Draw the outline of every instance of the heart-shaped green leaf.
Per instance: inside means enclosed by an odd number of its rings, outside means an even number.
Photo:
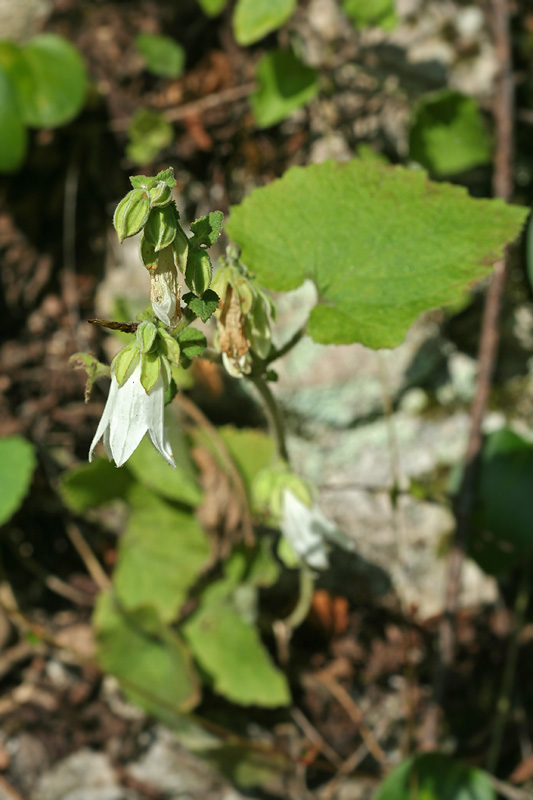
[[[529,210],[497,200],[472,199],[462,187],[429,181],[425,172],[357,160],[343,163],[328,161],[318,165],[291,168],[282,178],[252,192],[240,205],[232,208],[226,231],[242,246],[242,260],[264,286],[281,292],[297,288],[306,278],[315,281],[320,301],[310,314],[309,333],[317,342],[342,344],[358,342],[373,348],[393,347],[401,343],[407,330],[421,313],[459,300],[471,284],[488,273],[493,263],[502,256],[504,247],[518,235]]]

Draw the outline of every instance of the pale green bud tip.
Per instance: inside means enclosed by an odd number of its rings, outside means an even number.
[[[129,192],[119,203],[115,211],[113,219],[113,223],[121,243],[126,238],[136,235],[143,227],[148,219],[150,211],[150,201],[149,196],[146,190],[142,188],[137,188]]]
[[[193,293],[200,297],[205,293],[211,284],[212,276],[212,267],[210,258],[208,254],[205,250],[194,249],[189,251],[185,275],[185,280],[188,287]]]
[[[162,207],[168,205],[172,198],[172,192],[170,186],[164,181],[158,181],[149,191],[152,207]]]
[[[141,353],[141,384],[148,395],[155,385],[161,373],[161,367],[160,358],[157,352]]]
[[[148,353],[154,345],[157,334],[157,329],[153,322],[147,321],[142,321],[137,328],[136,335],[137,345],[141,353]]]

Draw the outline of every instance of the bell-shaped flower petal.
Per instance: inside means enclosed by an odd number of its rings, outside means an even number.
[[[342,546],[350,548],[351,544],[342,532],[327,518],[315,503],[310,507],[303,502],[289,489],[284,489],[282,503],[282,514],[280,522],[280,528],[283,535],[288,541],[299,560],[314,569],[324,569],[328,567],[328,553],[327,540],[333,541]]]
[[[153,445],[171,466],[175,468],[174,459],[163,421],[164,403],[164,384],[161,374],[148,394],[141,384],[141,366],[140,361],[121,387],[113,375],[107,402],[89,451],[89,461],[92,461],[94,450],[99,440],[103,437],[105,450],[109,459],[115,461],[117,467],[122,466],[137,448],[146,433]]]

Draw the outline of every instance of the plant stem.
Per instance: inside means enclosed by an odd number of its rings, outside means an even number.
[[[264,366],[265,368],[292,350],[299,341],[306,335],[307,329],[307,322],[299,329],[298,329],[288,341],[278,349],[271,353],[264,361]]]
[[[255,376],[250,378],[260,395],[266,407],[275,435],[277,444],[278,454],[284,461],[289,462],[289,457],[286,443],[285,428],[280,408],[265,379],[260,376]]]
[[[513,629],[507,651],[501,689],[498,699],[495,718],[487,761],[487,771],[491,773],[495,772],[499,758],[509,712],[516,668],[520,636],[524,626],[526,611],[529,603],[530,591],[529,585],[530,579],[530,562],[523,567],[514,607],[513,620]]]

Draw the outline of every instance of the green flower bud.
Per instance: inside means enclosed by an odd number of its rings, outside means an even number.
[[[300,501],[311,508],[312,502],[312,494],[307,482],[293,473],[285,462],[279,462],[276,466],[263,469],[257,474],[252,486],[252,495],[255,507],[260,511],[270,513],[274,518],[279,519],[282,513],[283,493],[285,489],[289,489]]]
[[[174,263],[177,269],[184,273],[186,268],[189,246],[189,241],[187,236],[179,224],[178,222],[177,225],[176,236],[172,243]]]
[[[113,219],[113,224],[121,242],[126,238],[130,237],[138,233],[143,227],[149,218],[150,210],[150,201],[148,193],[145,189],[139,188],[131,190],[120,202],[115,211]]]
[[[176,210],[172,203],[162,208],[155,208],[151,210],[144,227],[144,231],[146,239],[154,248],[157,252],[172,244],[176,236],[178,224]]]
[[[141,354],[141,383],[147,394],[148,394],[158,380],[161,370],[160,358],[158,353],[154,351]]]
[[[157,329],[153,322],[147,321],[143,321],[138,325],[136,333],[136,339],[139,350],[142,354],[147,353],[152,349],[157,335]]]
[[[211,284],[212,276],[212,267],[210,258],[206,250],[194,249],[189,251],[185,275],[185,280],[188,287],[191,291],[199,297],[201,297]]]
[[[115,377],[120,387],[124,383],[129,372],[137,363],[139,356],[139,350],[136,339],[116,354],[111,364],[111,374],[115,376]]]
[[[172,199],[172,192],[170,186],[164,181],[158,181],[149,192],[152,207],[163,207],[169,204]]]
[[[245,328],[245,333],[250,343],[252,349],[260,358],[265,359],[270,351],[271,345],[271,332],[270,323],[265,305],[261,296],[257,296],[253,309],[246,319]]]
[[[158,347],[161,354],[169,361],[177,366],[180,364],[180,346],[177,340],[163,328],[160,328],[158,332],[159,334],[159,338]]]

